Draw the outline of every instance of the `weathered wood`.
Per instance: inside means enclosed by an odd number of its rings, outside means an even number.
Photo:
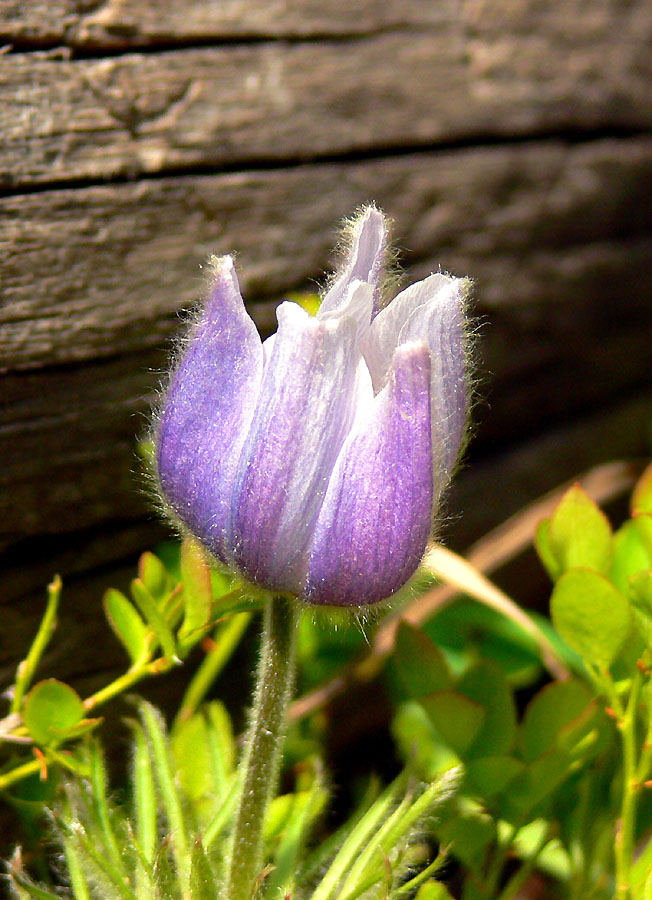
[[[138,351],[157,345],[176,325],[175,312],[201,295],[203,282],[199,266],[210,253],[237,252],[243,291],[248,300],[262,300],[308,284],[325,269],[335,225],[357,203],[374,198],[396,219],[396,236],[414,273],[421,275],[439,266],[475,276],[483,310],[495,310],[507,354],[489,360],[492,371],[506,374],[547,361],[558,339],[567,340],[579,322],[584,332],[598,335],[609,316],[615,321],[605,338],[608,343],[650,321],[648,276],[652,219],[652,138],[625,141],[609,140],[569,146],[555,141],[350,163],[316,165],[283,170],[176,179],[37,193],[0,200],[0,267],[2,274],[0,317],[0,359],[6,369],[34,367]],[[269,308],[258,307],[260,325],[269,329],[274,324]]]
[[[439,27],[409,34],[390,32],[344,41],[268,42],[72,60],[31,53],[0,56],[0,186],[16,191],[26,184],[133,177],[195,167],[242,167],[246,165],[422,147],[437,143],[544,133],[646,129],[652,127],[652,59],[645,42],[652,27],[627,30],[649,3],[632,3],[624,24],[606,17],[594,39],[587,40],[585,22],[563,12],[534,38],[518,26],[506,35],[487,28],[479,15],[468,35],[454,16]]]
[[[136,0],[87,0],[82,5],[76,0],[0,0],[0,39],[22,45],[60,44],[73,47],[116,48],[157,44],[180,44],[195,40],[219,40],[259,37],[310,37],[347,36],[385,29],[439,24],[453,16],[457,5],[450,0],[434,3],[430,0],[360,0],[353,4],[344,0],[251,0]]]
[[[527,37],[532,45],[548,41],[575,46],[602,42],[613,57],[617,42],[643,49],[650,30],[649,4],[642,0],[566,0],[563,6],[527,0],[510,0],[509,5],[489,4],[480,0],[362,0],[353,4],[344,0],[223,0],[107,0],[0,0],[0,39],[21,44],[60,44],[72,47],[99,48],[184,43],[194,40],[264,37],[304,37],[347,36],[383,30],[454,24],[457,37],[467,39],[491,37],[497,44],[492,65],[500,65],[511,57],[510,38],[514,34]]]

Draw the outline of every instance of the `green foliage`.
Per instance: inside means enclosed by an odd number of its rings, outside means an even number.
[[[223,705],[209,704],[169,736],[160,714],[148,703],[139,703],[139,719],[132,722],[134,742],[130,799],[120,806],[109,800],[109,779],[100,744],[91,739],[83,747],[87,778],[69,783],[55,814],[55,832],[68,865],[75,900],[218,900],[223,897],[226,849],[233,822],[236,775],[232,727]],[[425,787],[404,775],[356,815],[346,839],[330,848],[316,860],[305,853],[312,833],[329,800],[319,760],[307,760],[298,775],[293,793],[278,795],[269,809],[264,827],[265,853],[268,863],[260,878],[259,898],[265,900],[298,895],[315,900],[331,900],[367,896],[367,891],[380,886],[399,888],[413,862],[409,852],[416,826],[431,819],[437,808],[447,801],[455,789],[455,772]],[[17,898],[51,899],[57,894],[30,878],[17,853],[10,869],[10,884]]]
[[[652,466],[638,483],[632,497],[632,517],[613,531],[605,516],[578,485],[567,491],[555,512],[537,528],[536,548],[552,580],[551,621],[540,624],[574,675],[564,680],[544,682],[539,645],[515,623],[466,596],[438,611],[422,629],[401,621],[384,674],[393,706],[391,730],[405,770],[385,788],[373,777],[347,820],[332,830],[328,816],[334,800],[322,761],[329,716],[322,711],[289,729],[282,786],[262,818],[265,864],[257,876],[256,900],[450,900],[454,888],[457,900],[509,900],[521,895],[532,873],[546,879],[550,897],[569,900],[652,900],[652,697]],[[35,680],[39,664],[54,631],[61,583],[49,587],[46,614],[33,645],[17,672],[2,735],[9,752],[0,776],[0,787],[14,786],[10,801],[35,822],[38,810],[49,805],[73,900],[222,900],[242,774],[237,766],[241,750],[225,703],[207,696],[260,603],[207,560],[198,544],[187,541],[182,548],[169,546],[142,556],[129,596],[112,589],[103,598],[108,623],[125,650],[129,669],[97,694],[84,698],[56,679]],[[134,743],[128,788],[112,792],[92,710],[146,678],[177,666],[201,640],[205,652],[169,729],[156,709],[141,701],[131,725]],[[343,661],[366,647],[364,630],[337,630],[305,616],[299,626],[300,680],[304,686],[316,686],[339,671]],[[16,850],[7,872],[15,897],[55,900],[61,887],[36,876]],[[65,772],[57,793],[53,772]],[[51,776],[40,784],[34,773]]]
[[[639,481],[632,498],[632,517],[613,533],[606,517],[578,485],[567,491],[553,515],[538,526],[535,546],[554,583],[551,600],[552,630],[547,632],[577,675],[569,680],[548,684],[532,694],[518,717],[513,689],[537,677],[532,665],[515,668],[514,658],[531,650],[506,628],[495,628],[486,609],[476,615],[473,603],[456,603],[433,618],[426,628],[434,643],[419,630],[404,624],[400,627],[388,674],[397,709],[392,728],[404,760],[425,778],[460,764],[464,773],[462,788],[446,806],[431,831],[443,845],[450,844],[465,873],[462,900],[489,900],[513,897],[535,867],[555,880],[554,896],[603,900],[649,900],[652,883],[652,843],[646,835],[652,827],[652,805],[645,799],[652,766],[652,466]],[[508,876],[508,857],[520,858],[521,866]]]
[[[103,602],[106,618],[113,632],[125,649],[129,662],[128,670],[96,693],[82,700],[71,686],[50,678],[32,685],[37,670],[55,630],[62,583],[56,577],[49,587],[46,610],[36,637],[26,657],[18,666],[14,684],[8,691],[11,701],[9,715],[0,722],[0,752],[5,747],[7,759],[0,766],[0,789],[6,788],[40,771],[62,767],[84,774],[85,767],[75,746],[72,753],[60,754],[60,748],[72,744],[100,723],[102,719],[86,717],[88,713],[109,700],[131,689],[142,679],[160,674],[179,664],[201,640],[210,634],[210,644],[203,664],[188,688],[183,716],[191,716],[228,660],[247,626],[251,612],[241,612],[242,608],[254,609],[261,600],[248,598],[242,586],[213,568],[198,544],[189,539],[175,550],[165,549],[166,563],[150,552],[141,555],[137,576],[131,583],[131,599],[112,587],[106,592]],[[29,749],[21,754],[20,747],[29,748],[31,743],[40,748],[41,756],[34,757]]]

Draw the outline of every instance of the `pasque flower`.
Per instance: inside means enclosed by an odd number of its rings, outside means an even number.
[[[434,511],[455,465],[463,438],[467,409],[463,299],[466,282],[437,272],[402,291],[388,305],[381,306],[381,284],[387,247],[387,226],[381,211],[369,206],[352,223],[349,251],[314,317],[292,301],[278,307],[278,332],[263,343],[243,305],[232,258],[214,259],[212,284],[204,311],[193,325],[162,402],[156,432],[158,476],[163,497],[183,526],[201,540],[214,556],[249,580],[275,592],[290,593],[316,605],[363,606],[385,599],[403,585],[419,565],[430,533]]]

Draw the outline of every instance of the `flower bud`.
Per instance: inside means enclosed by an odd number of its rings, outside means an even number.
[[[244,307],[231,257],[216,260],[208,301],[192,330],[163,400],[156,432],[158,478],[162,495],[177,519],[226,565],[269,591],[288,593],[315,604],[355,606],[374,604],[398,590],[417,569],[430,534],[433,514],[459,455],[467,414],[464,311],[466,281],[437,273],[409,287],[380,309],[381,284],[388,228],[381,212],[370,206],[353,222],[350,250],[314,318],[297,304],[285,302],[278,307],[278,332],[263,343]]]

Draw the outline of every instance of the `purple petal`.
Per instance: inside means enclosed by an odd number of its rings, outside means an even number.
[[[456,463],[464,433],[467,414],[467,390],[465,372],[465,342],[463,305],[464,281],[440,274],[434,274],[404,290],[376,316],[362,343],[362,351],[367,362],[376,392],[383,385],[396,347],[410,341],[426,341],[432,353],[431,395],[432,411],[433,447],[440,448],[442,488],[448,480]]]
[[[430,418],[430,354],[425,342],[402,346],[396,351],[385,388],[375,399],[371,415],[351,433],[337,461],[318,519],[312,545],[304,598],[315,604],[358,606],[374,603],[387,597],[403,585],[416,569],[423,555],[430,532],[433,507],[433,461]]]
[[[382,212],[370,205],[354,223],[352,244],[342,269],[324,298],[320,310],[321,314],[338,309],[346,300],[350,284],[356,280],[370,283],[374,288],[374,300],[373,313],[377,311],[380,297],[379,284],[382,271],[388,236],[386,224]]]
[[[336,310],[324,311],[322,306],[317,314],[317,318],[322,321],[338,319],[348,316],[354,319],[357,324],[357,335],[356,342],[359,343],[371,325],[374,300],[374,290],[372,285],[366,282],[355,280],[348,286],[347,291],[342,303]]]
[[[256,328],[245,310],[232,260],[226,257],[218,261],[214,281],[202,316],[188,339],[187,348],[173,377],[162,407],[157,435],[159,480],[165,497],[187,527],[202,540],[217,557],[225,561],[225,540],[229,530],[230,498],[238,461],[253,416],[262,378],[262,347]]]
[[[366,391],[373,398],[370,379],[356,345],[357,323],[350,317],[322,321],[311,317],[295,304],[283,303],[278,309],[279,327],[265,372],[258,405],[242,457],[233,494],[233,561],[251,579],[271,589],[298,591],[305,572],[308,546],[331,471],[361,401],[361,371],[367,376]]]

